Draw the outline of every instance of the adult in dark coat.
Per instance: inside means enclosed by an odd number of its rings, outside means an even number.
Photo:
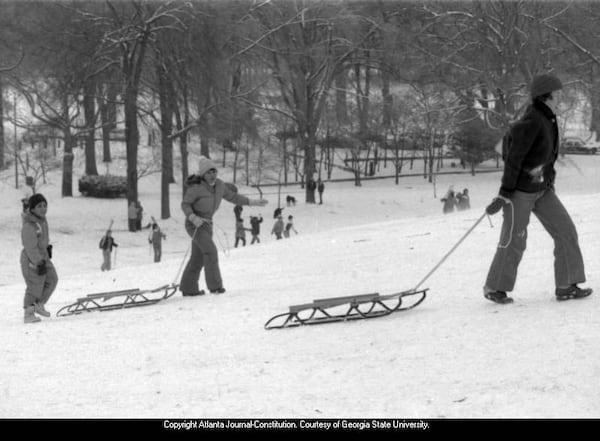
[[[555,75],[544,74],[534,77],[531,86],[532,103],[521,120],[511,127],[510,134],[510,143],[506,154],[503,174],[499,194],[486,209],[487,214],[493,214],[502,209],[504,218],[499,243],[484,286],[484,297],[498,303],[509,303],[513,301],[506,293],[513,290],[516,281],[517,269],[526,247],[527,229],[531,213],[535,214],[554,241],[554,269],[557,300],[585,297],[591,294],[592,290],[580,288],[577,284],[585,282],[584,264],[574,223],[556,193],[554,185],[556,173],[554,165],[558,156],[559,132],[554,111],[559,101],[559,92],[563,85]]]

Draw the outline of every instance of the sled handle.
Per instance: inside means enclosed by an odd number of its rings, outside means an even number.
[[[458,247],[466,238],[477,226],[484,218],[487,214],[484,210],[484,212],[471,227],[452,248],[433,268],[411,291],[417,291],[420,286],[442,265],[445,261]]]

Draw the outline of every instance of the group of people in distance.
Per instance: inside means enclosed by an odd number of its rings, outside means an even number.
[[[555,113],[563,83],[553,74],[542,74],[533,78],[530,88],[532,102],[521,119],[510,128],[511,143],[504,159],[504,168],[499,193],[485,209],[487,216],[503,210],[503,222],[498,245],[483,288],[485,298],[498,304],[507,304],[514,300],[506,294],[514,289],[518,267],[526,247],[528,223],[532,212],[554,240],[555,298],[560,301],[588,297],[593,289],[578,287],[586,280],[583,261],[576,228],[569,214],[557,196],[554,165],[558,157],[559,133]],[[240,194],[230,185],[217,178],[217,166],[208,158],[201,156],[197,173],[188,179],[181,206],[185,219],[185,229],[191,240],[191,255],[183,272],[179,286],[183,296],[197,296],[205,293],[199,287],[199,278],[203,268],[208,291],[219,294],[226,292],[219,267],[218,252],[213,239],[213,217],[223,199],[237,206],[253,206],[264,207],[268,202],[264,199],[252,199]],[[48,203],[45,197],[37,192],[24,203],[22,218],[22,250],[19,261],[26,286],[24,298],[25,323],[35,323],[41,320],[38,316],[49,317],[51,313],[44,307],[58,284],[57,272],[51,260],[52,256],[47,218]],[[449,192],[445,202],[461,205],[454,194]],[[462,193],[463,207],[470,207],[467,190]],[[281,209],[279,209],[279,219],[282,223]],[[291,226],[291,215],[288,219]]]
[[[446,194],[441,200],[443,204],[443,213],[446,214],[456,211],[461,211],[470,209],[470,198],[469,193],[467,187],[461,192],[455,193],[452,186],[448,190]]]

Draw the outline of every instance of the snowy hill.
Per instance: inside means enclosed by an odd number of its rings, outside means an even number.
[[[472,210],[444,216],[432,188],[422,177],[403,178],[397,187],[392,180],[366,182],[359,189],[348,183],[326,183],[323,206],[300,203],[283,211],[293,215],[299,234],[278,242],[270,234],[277,195],[268,193],[271,204],[262,209],[245,207],[243,217],[262,212],[261,244],[233,249],[233,207],[224,201],[216,218],[221,267],[227,294],[188,298],[177,295],[154,306],[47,319],[37,325],[22,324],[23,284],[18,263],[20,248],[20,201],[23,191],[11,189],[7,179],[1,184],[0,229],[2,239],[0,309],[4,312],[0,324],[0,418],[183,418],[226,417],[337,418],[600,418],[599,296],[599,233],[600,157],[575,157],[558,165],[557,190],[578,227],[589,285],[597,291],[589,299],[559,303],[554,300],[552,242],[537,220],[532,217],[528,247],[522,262],[512,305],[500,306],[485,300],[480,291],[498,240],[501,215],[483,221],[447,261],[423,285],[430,289],[428,298],[418,308],[379,319],[267,331],[262,326],[273,315],[287,311],[288,306],[319,298],[376,292],[389,293],[413,288],[477,220],[498,189],[500,174],[438,176],[438,198],[449,185],[470,190]],[[53,313],[86,293],[129,288],[153,288],[175,281],[189,243],[178,206],[182,189],[172,188],[172,219],[159,222],[167,235],[161,263],[151,263],[146,233],[127,233],[125,202],[61,197],[58,178],[40,189],[49,199],[49,221],[60,285],[47,306]],[[116,270],[100,272],[101,254],[97,244],[111,217],[115,219],[114,238],[119,243]],[[158,177],[140,181],[140,199],[147,215],[159,216]]]

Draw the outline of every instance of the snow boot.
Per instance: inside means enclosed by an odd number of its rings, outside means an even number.
[[[484,297],[489,300],[496,303],[501,304],[506,304],[514,302],[512,298],[507,296],[506,292],[502,291],[493,291],[486,288],[484,288]]]
[[[206,294],[204,290],[200,290],[196,292],[183,292],[182,290],[182,296],[198,296]]]
[[[225,288],[221,287],[214,290],[210,290],[210,293],[215,294],[222,294],[226,292]]]
[[[574,284],[566,288],[557,288],[555,292],[556,299],[559,301],[582,298],[589,296],[593,292],[591,288],[581,288]]]
[[[51,313],[45,309],[44,304],[36,302],[35,304],[34,302],[34,311],[35,313],[44,317],[50,317],[51,315]]]
[[[35,309],[34,305],[29,306],[25,307],[24,312],[24,323],[36,323],[41,321],[41,319],[35,315]]]

